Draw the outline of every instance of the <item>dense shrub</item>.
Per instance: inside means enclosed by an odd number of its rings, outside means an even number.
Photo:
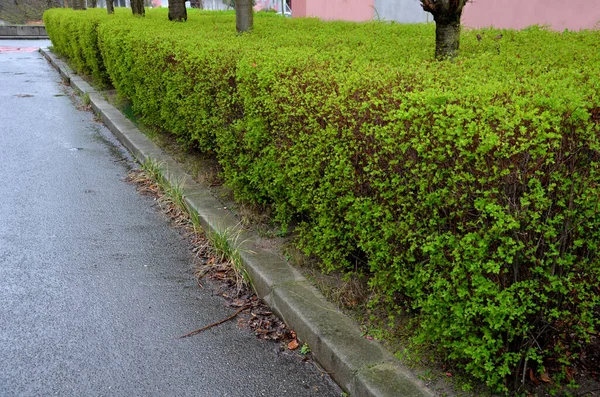
[[[599,327],[600,261],[597,254],[600,237],[599,193],[600,129],[600,54],[597,50],[600,31],[552,33],[535,27],[522,32],[502,31],[502,40],[491,39],[500,32],[485,30],[463,32],[462,55],[455,63],[433,61],[433,27],[428,25],[329,23],[264,16],[257,17],[253,35],[236,37],[232,13],[191,12],[187,24],[169,24],[163,11],[149,12],[144,20],[121,15],[84,18],[73,12],[52,10],[45,15],[47,27],[56,50],[93,71],[94,56],[80,54],[96,35],[104,67],[114,87],[133,100],[135,110],[147,121],[175,133],[183,142],[217,154],[227,180],[239,199],[270,206],[283,225],[299,221],[300,243],[307,252],[322,259],[324,270],[367,271],[380,297],[399,309],[413,309],[420,322],[419,340],[432,341],[476,377],[496,388],[504,388],[507,376],[539,364],[552,355],[566,366]],[[87,39],[67,40],[62,36],[75,32]]]
[[[518,79],[519,70],[495,75],[479,68],[480,59],[464,59],[455,64],[430,64],[421,70],[407,66],[400,69],[366,65],[343,68],[313,59],[293,59],[284,67],[279,61],[269,84],[253,64],[239,65],[240,91],[252,112],[238,133],[240,143],[227,145],[227,155],[240,160],[230,179],[238,180],[244,198],[255,196],[259,201],[274,202],[284,217],[309,214],[302,226],[304,249],[321,257],[328,268],[354,267],[356,258],[365,262],[373,276],[371,282],[389,297],[401,296],[420,313],[421,337],[446,348],[450,357],[462,361],[470,373],[496,387],[528,358],[531,365],[548,353],[565,358],[576,349],[574,340],[586,341],[598,325],[597,315],[600,268],[596,254],[599,235],[598,192],[599,131],[597,67],[579,60],[577,73],[569,66],[548,71],[546,65],[527,62],[528,79]]]
[[[97,28],[100,19],[106,14],[106,10],[96,9],[92,9],[84,12],[82,11],[74,12],[70,10],[63,10],[55,9],[44,14],[44,20],[47,32],[52,42],[54,50],[59,54],[70,59],[73,67],[77,72],[91,75],[99,84],[104,86],[108,83],[108,79],[103,60],[98,47]],[[69,14],[68,18],[61,17]]]

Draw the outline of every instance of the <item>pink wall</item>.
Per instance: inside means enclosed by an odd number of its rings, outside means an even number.
[[[374,0],[293,0],[292,5],[292,15],[295,17],[318,17],[322,19],[330,20],[364,21],[372,19],[374,11]]]
[[[565,29],[574,30],[600,28],[600,0],[486,0],[475,0],[465,6],[462,18],[462,25],[475,28],[492,26],[502,28],[522,29],[533,24],[544,25],[550,25],[554,30],[561,31]]]
[[[292,0],[292,17],[306,17],[306,0]]]

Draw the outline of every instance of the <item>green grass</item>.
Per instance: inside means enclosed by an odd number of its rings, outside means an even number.
[[[242,247],[246,241],[241,238],[243,231],[238,224],[236,227],[224,228],[224,229],[207,232],[207,236],[218,259],[218,262],[228,262],[234,274],[235,285],[238,293],[245,287],[253,288],[251,280],[243,265],[243,261],[241,255],[242,251],[251,252]]]
[[[166,191],[166,189],[169,185],[162,172],[161,167],[165,164],[149,157],[141,164],[141,169],[147,174],[148,178],[156,183]]]
[[[83,94],[82,99],[82,104],[85,106],[89,106],[91,103],[90,97],[88,92],[87,94],[87,92]]]

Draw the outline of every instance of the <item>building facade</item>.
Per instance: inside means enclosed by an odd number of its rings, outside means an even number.
[[[600,29],[600,0],[490,0],[472,0],[466,5],[463,13],[462,22],[464,26],[476,28],[493,26],[499,28],[522,29],[531,25],[546,25],[555,30],[561,31],[565,29],[573,30],[588,29]],[[388,20],[406,23],[432,22],[432,15],[423,11],[418,0],[293,0],[292,11],[292,17],[318,17],[325,20],[346,20],[351,21]]]

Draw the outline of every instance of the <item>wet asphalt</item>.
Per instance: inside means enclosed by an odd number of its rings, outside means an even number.
[[[130,158],[102,124],[95,121],[91,112],[79,110],[56,72],[38,52],[0,52],[0,396],[341,396],[341,390],[311,362],[304,362],[294,353],[281,350],[278,344],[259,340],[248,330],[239,328],[235,320],[190,338],[178,339],[183,334],[227,317],[234,312],[212,288],[199,289],[193,276],[193,261],[186,241],[158,211],[152,198],[139,195],[124,179],[131,166]],[[0,41],[0,47],[36,47],[50,45],[48,41]]]

